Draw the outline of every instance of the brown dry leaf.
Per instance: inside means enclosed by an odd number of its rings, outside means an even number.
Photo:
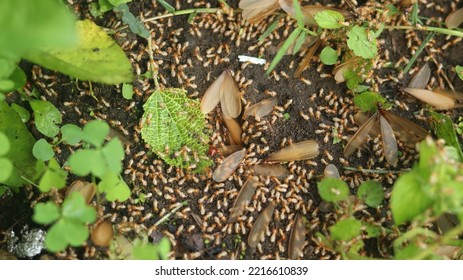
[[[294,260],[296,260],[300,258],[303,252],[303,249],[305,244],[306,232],[306,228],[305,224],[304,219],[302,216],[298,214],[295,219],[295,220],[291,233],[289,241],[288,250],[288,258]]]
[[[453,29],[458,27],[463,21],[463,8],[462,8],[450,13],[447,17],[445,21],[446,24],[449,29]]]
[[[224,71],[225,74],[220,91],[220,101],[223,114],[225,118],[234,118],[238,117],[241,113],[241,107],[242,109],[241,102],[240,93],[236,82],[228,69]]]
[[[230,216],[227,223],[232,223],[243,213],[245,209],[248,205],[252,198],[256,190],[259,183],[259,180],[257,176],[250,176],[246,181],[242,187],[234,203],[232,208],[230,210]]]
[[[225,70],[208,88],[202,98],[200,106],[201,111],[205,114],[207,114],[213,110],[218,104],[220,100],[220,97],[222,85],[225,77]]]
[[[326,166],[324,170],[324,177],[335,178],[339,179],[340,177],[339,171],[338,170],[336,166],[332,164],[330,164]]]
[[[226,157],[244,148],[243,147],[242,145],[227,145],[229,146],[224,146],[221,148],[220,149],[220,153],[225,157]]]
[[[252,167],[253,170],[256,175],[265,176],[271,176],[277,178],[281,180],[287,177],[292,174],[287,169],[282,166],[278,164],[277,165],[267,164],[260,164]]]
[[[322,43],[324,41],[320,39],[318,39],[309,49],[301,61],[298,65],[297,69],[295,70],[294,77],[296,78],[300,77],[300,76],[305,69],[309,67],[312,58],[315,53]]]
[[[311,159],[319,155],[319,146],[317,142],[313,140],[307,140],[301,142],[295,143],[284,148],[279,151],[272,154],[268,157],[267,161],[278,161],[282,162],[302,160]]]
[[[247,20],[252,23],[256,22],[271,14],[279,8],[278,0],[241,0],[239,4],[239,8],[243,9],[242,14],[243,18]]]
[[[259,215],[255,221],[255,222],[249,234],[248,239],[248,243],[249,247],[254,251],[257,246],[257,245],[264,237],[266,230],[267,227],[272,218],[275,206],[275,202],[273,200]]]
[[[420,88],[424,89],[428,83],[431,75],[431,71],[428,63],[425,63],[413,77],[408,85],[408,88]]]
[[[84,181],[76,180],[69,186],[67,191],[66,193],[66,197],[67,197],[73,192],[80,192],[83,196],[87,204],[91,202],[93,198],[96,193],[96,185],[93,183],[88,182]]]
[[[217,182],[222,182],[226,180],[236,169],[244,157],[246,153],[246,149],[243,148],[243,149],[232,154],[223,160],[223,162],[217,167],[212,176],[212,179]]]
[[[394,132],[391,126],[387,120],[380,113],[379,118],[380,125],[381,131],[381,135],[383,146],[384,152],[387,162],[393,166],[397,166],[398,156],[398,152],[397,141],[395,137]]]
[[[243,119],[244,119],[251,115],[255,117],[258,122],[261,118],[267,115],[273,111],[274,106],[276,106],[278,101],[276,97],[271,97],[273,98],[265,99],[249,107],[244,111],[243,115]]]
[[[351,14],[345,11],[344,11],[330,7],[323,6],[319,5],[308,5],[300,7],[304,17],[304,22],[307,26],[312,27],[319,27],[314,18],[314,16],[316,13],[328,10],[336,11],[342,14],[346,18],[350,18]],[[293,4],[293,0],[278,0],[279,3],[282,9],[292,17],[295,18],[295,9]]]
[[[448,94],[440,93],[442,92],[428,90],[419,88],[404,88],[401,90],[413,96],[423,102],[428,104],[432,106],[438,110],[447,110],[456,108],[462,105],[458,105],[456,101],[457,97],[454,97]]]
[[[105,221],[100,223],[94,228],[93,229],[91,233],[91,239],[94,244],[98,246],[106,247],[109,246],[113,238],[114,233],[113,230],[112,226],[110,222]]]
[[[242,145],[241,137],[242,133],[242,131],[241,127],[235,119],[232,119],[224,118],[224,121],[227,127],[228,131],[230,135],[233,140],[233,145]]]

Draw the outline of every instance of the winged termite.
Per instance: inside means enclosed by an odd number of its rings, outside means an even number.
[[[201,111],[206,114],[213,110],[217,105],[220,101],[223,114],[225,118],[234,118],[238,117],[241,112],[241,102],[240,95],[237,83],[232,76],[229,70],[225,70],[209,87],[206,91],[202,99],[200,107]]]
[[[339,171],[338,170],[335,165],[331,164],[330,164],[326,166],[324,170],[324,177],[335,178],[339,179],[340,177]]]
[[[229,144],[236,145],[241,145],[242,143],[241,139],[242,131],[241,127],[235,119],[230,119],[224,118],[224,121],[226,125],[231,138],[230,140],[234,140],[232,141],[234,142]]]
[[[309,65],[313,56],[324,40],[318,39],[309,49],[306,53],[296,69],[294,75],[294,77],[299,78],[302,73]]]
[[[301,7],[301,11],[303,15],[303,19],[305,24],[310,27],[317,27],[318,25],[316,22],[314,17],[316,13],[328,10],[336,11],[342,14],[345,18],[350,18],[350,13],[337,9],[330,7],[323,6],[319,5],[306,5]],[[292,17],[296,19],[296,10],[293,4],[293,0],[278,0],[279,3],[282,9]]]
[[[282,166],[278,164],[277,165],[267,164],[260,164],[252,167],[253,171],[254,169],[254,174],[262,176],[270,176],[275,177],[281,180],[287,177],[291,174],[287,169]]]
[[[305,224],[304,219],[300,214],[296,215],[295,221],[293,227],[291,231],[290,237],[288,245],[288,258],[294,260],[299,259],[302,254],[305,243],[306,233],[306,228]]]
[[[244,148],[243,147],[242,145],[227,145],[229,146],[224,146],[221,148],[220,149],[220,153],[225,157],[226,157]]]
[[[252,23],[258,21],[271,14],[279,8],[278,0],[241,0],[239,4],[239,8],[243,10],[242,13],[243,18],[247,20]]]
[[[223,161],[216,169],[213,173],[212,178],[214,181],[218,182],[222,182],[226,180],[236,169],[244,157],[246,153],[246,149],[242,149],[232,154],[223,160]]]
[[[356,67],[361,58],[358,57],[354,57],[335,67],[332,72],[334,74],[334,78],[337,83],[340,83],[345,81],[345,78],[344,73],[349,70],[351,70]]]
[[[446,25],[449,29],[453,29],[458,27],[463,21],[463,8],[461,8],[453,12],[448,15],[445,21]]]
[[[307,140],[301,142],[295,143],[276,152],[271,154],[267,159],[267,161],[279,161],[283,162],[290,161],[304,160],[313,158],[319,155],[319,146],[317,142],[313,140]]]
[[[251,200],[256,190],[259,183],[259,179],[255,176],[250,176],[243,185],[234,203],[232,208],[230,210],[230,216],[227,223],[231,223],[235,221],[244,211],[247,206]]]
[[[78,192],[82,194],[87,204],[91,202],[93,198],[96,193],[96,184],[83,181],[77,180],[70,184],[65,196],[69,196],[72,192]]]
[[[379,124],[379,125],[384,152],[386,159],[391,166],[396,166],[398,155],[397,143],[395,135],[397,135],[401,141],[410,146],[423,139],[429,134],[426,131],[417,125],[411,122],[383,109],[379,103],[378,105],[378,110],[365,122],[348,142],[344,150],[344,156],[348,157],[363,144],[368,134]]]
[[[249,247],[254,251],[257,246],[257,245],[264,237],[265,232],[268,225],[272,218],[275,206],[275,201],[273,201],[262,211],[264,212],[260,213],[255,222],[249,234],[248,239],[248,243]]]
[[[243,116],[244,119],[251,115],[255,117],[258,122],[261,118],[267,115],[272,112],[273,108],[277,105],[277,98],[275,97],[271,97],[273,98],[266,99],[259,102],[249,107],[244,111]]]
[[[457,108],[461,108],[463,105],[458,103],[458,100],[462,101],[462,97],[455,94],[443,92],[438,90],[428,90],[420,88],[412,88],[408,87],[401,90],[409,94],[423,102],[428,104],[432,106],[438,110],[448,110]]]
[[[424,89],[428,83],[431,75],[431,71],[428,63],[427,63],[422,66],[412,78],[410,82],[407,87],[410,88],[419,88]]]

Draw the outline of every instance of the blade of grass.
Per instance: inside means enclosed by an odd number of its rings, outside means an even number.
[[[278,51],[276,55],[272,61],[269,67],[266,72],[266,75],[269,75],[284,56],[288,49],[298,37],[302,30],[300,28],[296,28],[288,37],[282,46]]]
[[[406,66],[403,71],[403,74],[406,74],[411,68],[415,62],[418,57],[424,49],[428,42],[432,39],[435,34],[436,33],[432,32],[428,34],[428,35],[423,41],[412,57],[409,62]]]
[[[301,32],[294,46],[293,53],[293,55],[297,53],[300,49],[302,45],[306,39],[307,38],[307,34],[305,32]]]
[[[163,0],[159,0],[156,2],[158,2],[169,12],[174,12],[175,10],[175,8],[165,1]]]
[[[304,16],[302,12],[302,10],[300,4],[298,0],[293,0],[293,4],[295,12],[295,16],[297,21],[298,27],[304,27]]]
[[[278,16],[269,26],[261,35],[258,40],[261,42],[271,34],[278,26],[278,24],[282,16]]]

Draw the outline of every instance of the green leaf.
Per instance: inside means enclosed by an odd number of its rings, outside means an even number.
[[[384,197],[384,193],[382,187],[382,186],[379,182],[373,181],[369,181],[363,182],[359,187],[357,194],[357,195],[361,200],[365,201],[366,204],[371,207],[376,207],[380,205]]]
[[[335,202],[339,201],[344,200],[348,197],[349,191],[347,184],[343,181],[339,179],[333,178],[323,178],[317,185],[318,190],[319,194],[324,201],[331,202]]]
[[[298,38],[299,34],[303,31],[299,28],[296,28],[288,37],[279,50],[270,64],[269,67],[266,72],[266,75],[269,75],[273,70],[286,53],[289,48],[295,41]]]
[[[457,151],[459,157],[459,161],[463,161],[463,153],[460,146],[459,142],[458,137],[454,128],[454,125],[450,117],[446,115],[431,111],[431,125],[437,137],[441,138],[445,140],[447,145],[454,147]]]
[[[133,85],[125,83],[122,86],[122,94],[125,99],[130,100],[132,99],[134,93],[133,86]]]
[[[101,151],[105,159],[109,171],[116,173],[120,173],[122,170],[122,160],[124,159],[125,155],[124,149],[119,139],[118,138],[114,138],[103,147]]]
[[[54,202],[50,201],[49,201],[45,203],[37,203],[34,208],[34,213],[32,218],[34,222],[46,225],[51,223],[57,220],[60,216],[60,210],[58,206]]]
[[[0,52],[3,54],[22,56],[26,52],[47,48],[57,48],[71,46],[76,42],[76,35],[73,27],[74,23],[74,18],[70,10],[62,1],[50,0],[31,1],[27,0],[2,0],[0,6],[1,31],[0,38]]]
[[[22,186],[25,182],[22,176],[29,178],[33,178],[35,175],[35,169],[37,161],[32,153],[32,148],[36,141],[25,125],[21,120],[18,114],[14,110],[10,108],[6,102],[2,101],[0,104],[0,132],[2,132],[8,137],[10,145],[9,152],[5,155],[13,164],[14,168],[13,172],[7,181],[2,183],[8,186],[17,187]]]
[[[46,140],[42,138],[37,141],[34,146],[32,152],[35,158],[36,158],[43,161],[47,161],[51,159],[55,154],[54,149],[53,151],[53,146],[49,144]]]
[[[48,167],[41,178],[38,187],[41,192],[47,192],[54,188],[60,189],[66,186],[66,181],[68,173],[66,171],[62,170],[58,162],[53,158],[48,162]]]
[[[82,140],[83,140],[94,146],[98,148],[102,146],[106,136],[107,136],[110,130],[109,126],[106,122],[99,120],[93,120],[89,122],[84,126],[83,131]]]
[[[115,6],[111,4],[108,0],[98,0],[99,10],[100,13],[105,13],[113,9]]]
[[[128,6],[126,4],[122,4],[115,8],[114,7],[114,11],[119,12],[122,14],[122,21],[127,24],[132,32],[138,35],[143,38],[148,39],[149,39],[150,35],[150,33],[146,28],[143,23],[134,16],[129,10]],[[124,81],[127,82],[131,82],[131,80],[129,81]]]
[[[458,76],[462,81],[463,79],[463,66],[457,65],[455,68],[455,70]]]
[[[200,110],[199,105],[199,101],[190,99],[186,95],[186,90],[172,88],[154,91],[143,107],[145,111],[141,121],[141,133],[142,137],[151,147],[151,149],[170,165],[186,168],[196,164],[196,171],[202,171],[206,167],[210,165],[211,161],[207,154],[209,147],[208,142],[209,137],[206,133],[206,123],[205,116]],[[183,156],[175,156],[178,151],[182,151]]]
[[[386,108],[390,107],[390,103],[387,103],[386,99],[383,97],[378,93],[374,92],[367,91],[360,94],[355,95],[353,100],[355,104],[361,111],[365,112],[372,111],[376,111],[377,109],[377,104],[380,103]]]
[[[92,207],[86,204],[85,200],[82,194],[78,192],[73,192],[64,200],[62,207],[62,214],[63,218],[74,220],[83,223],[93,223],[96,219],[96,210]]]
[[[400,10],[392,4],[389,4],[387,5],[386,6],[387,11],[388,9],[387,16],[390,18],[398,14],[400,14]]]
[[[98,189],[99,193],[106,193],[106,199],[109,201],[114,201],[118,200],[119,202],[123,202],[129,198],[131,193],[130,189],[127,185],[116,173],[108,172],[102,179],[98,185]]]
[[[70,145],[76,145],[81,141],[82,137],[82,132],[81,128],[75,125],[71,124],[67,124],[63,126],[62,126],[60,130],[61,130],[61,141],[68,143]]]
[[[47,101],[37,100],[30,100],[30,105],[34,112],[34,118],[36,127],[44,136],[52,137],[56,136],[59,132],[59,127],[55,124],[60,124],[62,121],[61,113],[59,111],[53,104]]]
[[[79,79],[110,84],[116,84],[133,81],[133,76],[131,63],[119,45],[111,38],[106,34],[104,30],[89,20],[85,20],[76,22],[76,28],[80,39],[78,45],[74,48],[65,49],[58,51],[41,51],[28,54],[25,58],[33,62],[41,65],[47,68],[58,71]]]
[[[413,171],[408,173],[401,175],[394,184],[390,204],[395,224],[399,225],[407,221],[410,221],[422,213],[432,205],[433,199],[424,192],[422,188],[423,181],[419,179],[421,174]]]
[[[17,90],[22,88],[25,86],[27,79],[26,75],[22,69],[18,66],[17,65],[15,69],[8,79],[5,79],[0,82],[0,92],[9,92]]]
[[[355,26],[347,33],[348,37],[347,42],[348,46],[354,53],[356,55],[366,59],[370,59],[376,57],[378,53],[377,45],[377,41],[372,31],[368,31],[364,28],[359,26]]]
[[[133,1],[131,0],[107,0],[109,3],[115,7],[120,6],[118,5],[123,4],[128,3]]]
[[[10,150],[10,142],[8,138],[4,133],[0,131],[0,156],[3,156],[7,154]]]
[[[136,260],[166,260],[171,249],[171,245],[169,239],[165,237],[163,237],[158,244],[152,244],[145,242],[140,241],[142,240],[136,240],[132,252],[132,258]]]
[[[307,33],[303,32],[301,32],[299,36],[294,45],[293,51],[293,55],[297,53],[300,49],[304,43],[307,37]]]
[[[67,241],[67,237],[66,235],[67,231],[66,222],[62,219],[56,223],[48,230],[45,242],[48,251],[52,252],[56,252],[64,250],[68,245],[70,243]]]
[[[326,46],[321,52],[320,57],[321,61],[326,65],[334,65],[338,60],[338,55],[336,51],[330,47],[328,46]]]
[[[299,0],[292,0],[293,3],[295,19],[297,20],[298,27],[299,27],[303,28],[305,23],[304,22],[304,17],[305,17],[302,11],[301,4],[300,6]]]
[[[65,223],[66,231],[65,233],[67,241],[71,246],[82,246],[89,236],[89,232],[87,227],[78,221],[77,220],[69,219],[63,219]]]
[[[175,8],[165,1],[163,0],[157,0],[157,2],[158,2],[169,12],[174,12],[175,10]]]
[[[379,237],[383,234],[382,229],[380,226],[374,225],[367,223],[363,223],[363,227],[365,228],[365,233],[366,231],[367,238],[374,238]]]
[[[98,177],[103,177],[107,170],[106,162],[101,152],[97,150],[89,149],[82,149],[77,151],[69,157],[68,161],[71,168],[71,172],[79,176],[85,176],[91,173]]]
[[[347,218],[347,219],[339,221],[334,225],[330,227],[330,231],[332,239],[337,240],[345,241],[349,241],[358,236],[360,236],[361,233],[362,223],[354,218]]]
[[[7,158],[1,157],[0,160],[0,182],[4,183],[5,182],[9,179],[13,172],[14,168],[14,167],[11,161]]]
[[[23,107],[14,103],[12,105],[11,103],[11,108],[17,112],[21,119],[23,123],[26,123],[30,118],[30,112]]]
[[[314,18],[317,23],[321,28],[328,29],[337,29],[345,26],[343,24],[345,20],[344,16],[340,13],[336,11],[330,10],[325,10],[315,14]]]

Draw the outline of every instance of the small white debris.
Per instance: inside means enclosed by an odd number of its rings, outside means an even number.
[[[238,55],[239,61],[240,62],[249,62],[253,64],[255,64],[264,65],[266,62],[266,60],[261,58],[252,57],[244,55]]]

